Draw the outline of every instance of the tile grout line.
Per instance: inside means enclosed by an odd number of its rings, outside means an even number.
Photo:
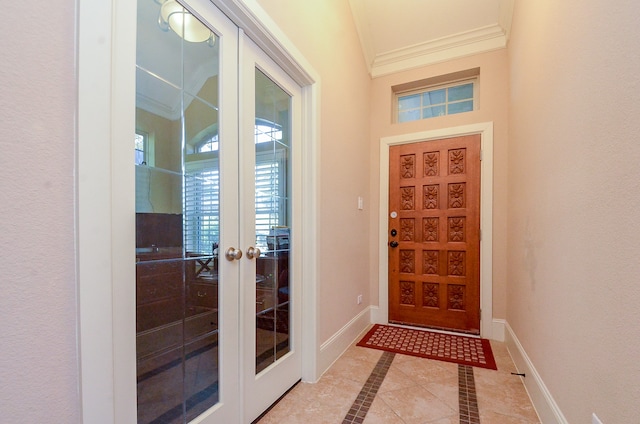
[[[384,379],[395,356],[395,353],[384,351],[357,397],[344,419],[342,424],[349,424],[362,423]]]
[[[458,368],[459,405],[459,418],[460,424],[480,424],[480,420],[478,406],[473,369],[473,367],[465,365],[459,365]]]

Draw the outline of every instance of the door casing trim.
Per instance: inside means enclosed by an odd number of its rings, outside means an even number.
[[[492,221],[493,191],[493,121],[441,129],[384,137],[380,139],[379,221],[378,244],[379,282],[378,286],[379,300],[379,307],[372,310],[372,323],[388,323],[388,249],[387,244],[388,236],[389,168],[389,146],[476,134],[481,134],[481,185],[480,226],[481,230],[480,251],[480,303],[481,313],[480,334],[482,338],[493,339],[492,282],[492,256],[493,236]]]

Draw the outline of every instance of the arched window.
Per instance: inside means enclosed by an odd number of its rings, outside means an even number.
[[[185,243],[187,251],[204,254],[211,254],[211,248],[219,243],[219,142],[217,124],[200,133],[195,142],[187,144],[187,159],[185,163],[184,209],[185,217]],[[276,226],[285,225],[288,211],[283,207],[278,207],[285,193],[288,179],[287,161],[289,148],[283,142],[283,131],[281,126],[263,119],[257,119],[254,128],[254,138],[256,145],[255,183],[256,235],[256,244],[263,252],[268,250],[267,238]]]

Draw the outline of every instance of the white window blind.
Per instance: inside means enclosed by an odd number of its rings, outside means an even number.
[[[219,230],[220,226],[219,217],[220,206],[219,201],[219,174],[218,157],[213,159],[195,162],[187,162],[185,168],[184,199],[184,231],[185,245],[187,252],[207,255],[211,255],[213,251],[213,244],[219,242]]]
[[[288,190],[288,153],[290,148],[283,139],[284,134],[282,126],[264,119],[256,119],[255,132],[256,154],[255,185],[256,231],[256,244],[263,252],[269,250],[268,236],[273,236],[275,228],[288,226],[288,200],[287,196]]]
[[[279,173],[280,163],[272,161],[265,161],[260,163],[256,163],[255,175],[256,181],[255,193],[256,223],[256,245],[263,251],[267,251],[267,237],[271,228],[279,225],[281,216],[278,203],[280,186],[279,181]]]
[[[219,213],[220,209],[219,184],[218,142],[216,133],[209,143],[200,143],[196,153],[209,156],[207,160],[189,161],[185,162],[184,205],[184,232],[186,252],[210,255],[214,243],[219,243],[220,229]],[[255,216],[256,246],[265,252],[268,248],[267,238],[275,227],[288,226],[287,171],[288,146],[281,144],[282,130],[273,124],[268,126],[262,122],[256,124],[255,131],[256,152],[255,177]]]
[[[219,243],[219,176],[217,158],[213,160],[196,162],[187,162],[185,173],[184,198],[185,242],[187,252],[211,255],[213,243]],[[267,250],[267,237],[272,227],[285,225],[286,209],[285,200],[283,196],[286,182],[280,171],[284,165],[282,153],[275,161],[272,154],[266,155],[258,155],[255,171],[256,245],[263,250]]]

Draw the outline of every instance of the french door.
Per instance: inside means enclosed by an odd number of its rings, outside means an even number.
[[[251,202],[243,202],[242,221],[251,225],[241,226],[241,244],[248,247],[254,242],[263,253],[254,264],[245,260],[241,269],[241,311],[244,347],[241,367],[244,372],[243,393],[245,415],[250,421],[255,418],[301,378],[301,365],[300,347],[301,299],[297,276],[300,268],[295,248],[300,228],[300,148],[295,143],[301,139],[301,95],[299,86],[290,78],[247,37],[243,35],[240,40],[241,64],[241,109],[247,112],[242,114],[240,159],[247,176],[255,169],[254,177],[241,180],[241,192],[255,198],[255,205]]]
[[[138,0],[138,29],[136,71],[136,350],[139,423],[185,423],[195,420],[202,423],[251,422],[301,377],[300,338],[299,258],[296,251],[300,210],[299,199],[300,88],[208,0],[193,0],[184,5],[172,1]]]

